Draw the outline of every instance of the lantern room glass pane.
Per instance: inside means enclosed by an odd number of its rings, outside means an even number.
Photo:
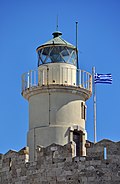
[[[76,67],[76,58],[77,58],[76,54],[76,50],[68,47],[66,46],[48,46],[50,47],[45,47],[41,48],[38,52],[38,66],[42,64],[50,63],[51,61],[51,63],[56,62],[56,63],[59,62],[63,62],[75,65]]]

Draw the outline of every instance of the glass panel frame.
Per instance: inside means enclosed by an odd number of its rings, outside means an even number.
[[[77,66],[77,55],[76,50],[75,48],[71,48],[67,46],[57,45],[58,46],[51,45],[53,46],[46,47],[42,47],[42,48],[38,50],[38,66],[42,65],[40,64],[55,63],[59,62],[63,63],[63,62],[65,63],[72,64],[76,66]]]

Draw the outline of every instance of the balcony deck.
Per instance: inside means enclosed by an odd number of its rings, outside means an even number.
[[[92,75],[89,73],[83,70],[70,68],[65,68],[63,66],[61,71],[57,71],[56,68],[48,69],[49,68],[43,69],[45,68],[40,69],[30,70],[30,71],[23,74],[22,77],[22,94],[26,99],[26,95],[24,94],[28,94],[31,91],[41,90],[45,90],[49,88],[54,89],[56,88],[58,91],[58,89],[62,89],[73,90],[77,92],[82,92],[86,93],[87,97],[85,98],[89,98],[92,94]]]

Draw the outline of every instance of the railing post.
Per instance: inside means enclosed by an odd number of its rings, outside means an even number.
[[[90,75],[89,83],[90,87],[89,88],[90,92],[92,92],[92,76]]]
[[[29,88],[32,87],[31,80],[31,69],[29,72]]]
[[[89,91],[89,82],[90,78],[88,72],[87,74],[87,88]]]
[[[30,79],[29,73],[28,71],[27,76],[27,88],[31,87],[30,86],[30,82],[29,77]]]
[[[79,84],[81,87],[81,70],[79,70]]]
[[[71,75],[71,86],[72,84],[72,69],[70,69]]]
[[[62,68],[62,85],[63,83],[63,66]]]
[[[76,83],[78,87],[79,85],[79,69],[77,69],[77,73],[75,74],[77,74],[77,78]]]
[[[34,86],[36,86],[36,70],[32,71],[34,72]]]
[[[84,89],[84,72],[85,71],[81,70],[81,85]]]
[[[44,71],[43,69],[42,76],[42,84],[43,86],[45,82],[44,79],[44,74],[45,76]]]
[[[67,86],[69,84],[68,81],[69,77],[68,79],[68,67],[67,70]]]
[[[88,73],[86,71],[86,80],[85,85],[87,86],[85,86],[87,90],[88,88]]]

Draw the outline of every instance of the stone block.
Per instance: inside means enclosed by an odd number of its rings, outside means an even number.
[[[57,176],[61,175],[63,171],[62,168],[56,168],[56,176]]]
[[[80,171],[84,169],[85,169],[85,164],[84,166],[81,162],[79,163],[78,164],[78,168]]]
[[[64,182],[66,181],[66,176],[64,176],[60,175],[62,176],[57,176],[57,181],[61,182],[59,181]]]
[[[87,182],[87,177],[83,177],[81,178],[82,182]]]
[[[51,182],[49,181],[56,181],[56,176],[48,176],[46,177],[47,181]]]
[[[42,183],[40,184],[49,184],[49,181],[42,181]],[[32,183],[31,182],[31,184],[32,184]]]
[[[67,170],[69,171],[64,170],[62,175],[67,175],[65,176],[70,175],[74,174],[71,172],[73,171]]]
[[[92,181],[93,183],[96,179],[96,177],[89,177],[87,178],[88,182],[88,183]]]
[[[80,157],[79,159],[79,157],[75,157],[74,160],[75,162],[79,162]]]
[[[8,165],[7,167],[3,167],[2,170],[2,172],[6,172],[10,170],[10,167]]]
[[[90,165],[94,165],[93,166],[97,165],[101,165],[101,160],[91,160],[90,163]]]
[[[72,162],[72,157],[66,157],[66,162]]]
[[[64,162],[60,163],[58,163],[58,169],[60,167],[64,167]]]
[[[94,171],[95,169],[95,167],[93,166],[90,166],[86,167],[86,170],[89,171]]]
[[[112,179],[110,175],[110,174],[109,172],[109,176],[104,176],[102,177],[104,181],[111,181]]]
[[[14,183],[16,184],[22,184],[22,181],[18,181],[16,182]]]
[[[86,157],[81,157],[78,159],[82,162],[86,161]]]
[[[2,168],[2,163],[0,163],[0,168]]]
[[[48,171],[50,172],[47,172],[46,176],[48,177],[49,176],[56,176],[56,172],[52,170]]]
[[[50,183],[48,184],[57,184],[56,181],[50,181]]]
[[[17,169],[16,168],[17,174],[18,178],[19,177],[21,173],[21,168]]]
[[[114,175],[111,176],[113,182],[114,181],[115,182],[116,180],[119,184],[120,182],[120,177],[118,176],[116,175],[118,174]]]

